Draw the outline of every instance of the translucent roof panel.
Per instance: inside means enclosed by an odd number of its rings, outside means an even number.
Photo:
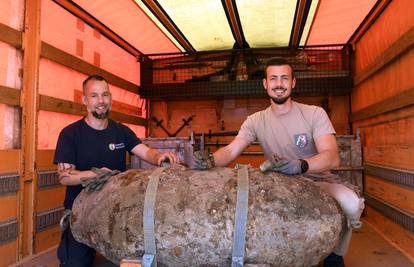
[[[234,42],[235,42],[222,5],[221,1],[217,0],[158,0],[159,4],[163,7],[164,10],[180,30],[186,38],[197,51],[209,50],[230,49],[233,47]]]
[[[292,29],[297,1],[287,0],[261,0],[260,2],[253,0],[236,0],[237,6],[245,38],[251,48],[255,48],[288,46]]]

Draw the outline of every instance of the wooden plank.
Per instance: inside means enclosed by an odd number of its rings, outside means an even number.
[[[362,70],[360,74],[356,75],[354,79],[354,86],[357,86],[376,73],[401,56],[406,52],[410,50],[414,45],[414,26],[413,26],[405,33],[386,50],[382,53],[370,64],[366,68]]]
[[[413,105],[387,113],[384,113],[378,116],[362,120],[359,120],[352,123],[352,126],[355,132],[358,128],[362,129],[365,128],[379,125],[384,124],[389,124],[396,121],[401,120],[408,119],[414,117],[414,105]]]
[[[414,157],[412,151],[414,151],[414,145],[410,144],[402,145],[391,145],[385,145],[369,147],[363,147],[364,164],[370,164],[386,166],[414,171]]]
[[[103,69],[95,66],[79,58],[61,50],[49,44],[42,42],[41,49],[41,56],[45,58],[53,61],[67,67],[85,74],[90,75],[97,74],[102,76],[110,83],[114,85],[137,94],[139,94],[139,86],[132,83]]]
[[[0,266],[9,266],[17,262],[18,258],[17,252],[18,250],[18,243],[17,241],[18,240],[3,244],[0,244],[0,255],[2,255],[0,258]]]
[[[101,22],[72,1],[64,0],[52,0],[58,4],[72,14],[80,19],[84,21],[88,24],[95,30],[102,34],[110,40],[129,53],[135,57],[137,57],[142,53],[122,38]]]
[[[409,213],[414,215],[414,190],[388,182],[369,175],[365,175],[365,191],[370,194],[379,199],[389,203],[405,212]]]
[[[60,240],[61,236],[61,230],[59,226],[55,226],[40,232],[35,233],[34,238],[34,253],[37,254],[46,250],[58,244]]]
[[[70,101],[43,95],[40,95],[40,102],[39,106],[41,110],[56,112],[60,113],[71,114],[75,115],[84,116],[87,114],[86,107],[82,104],[77,103]]]
[[[113,100],[112,101],[112,110],[118,112],[125,114],[128,114],[137,116],[141,116],[142,114],[142,109],[139,107],[124,103],[119,101]],[[74,90],[74,102],[81,103],[82,103],[82,99],[83,95],[82,91],[78,90]]]
[[[19,31],[9,26],[2,23],[0,23],[0,41],[4,42],[18,49],[21,49],[22,47],[22,33]]]
[[[0,103],[9,105],[14,106],[20,106],[20,95],[21,91],[17,89],[12,88],[0,85]]]
[[[19,172],[20,162],[20,150],[0,150],[0,163],[1,161],[0,168],[0,173],[17,172]]]
[[[63,186],[61,187],[57,187],[44,190],[38,191],[36,195],[36,200],[35,211],[38,212],[42,212],[46,210],[50,210],[61,207],[63,204],[65,193],[66,188],[67,187]]]
[[[413,105],[414,105],[414,86],[404,91],[377,103],[371,105],[367,107],[357,111],[353,112],[350,117],[351,122],[353,122],[369,118],[400,109]]]
[[[1,206],[0,213],[0,221],[5,221],[9,220],[13,218],[17,218],[18,214],[18,197],[15,193],[14,195],[8,195],[0,196],[0,208]]]
[[[38,150],[36,151],[37,155],[37,163],[38,171],[47,170],[55,170],[58,168],[57,167],[54,163],[53,165],[53,161],[55,150]]]
[[[374,209],[366,205],[365,212],[365,220],[372,225],[374,229],[388,241],[396,247],[412,260],[414,260],[414,233],[407,230],[389,219]]]
[[[69,114],[84,116],[87,114],[85,106],[81,104],[74,102],[56,98],[48,96],[40,95],[40,109],[43,110],[62,113]],[[147,120],[140,117],[122,113],[114,111],[110,111],[110,118],[114,120],[119,122],[137,125],[142,126],[147,126]]]
[[[23,68],[23,85],[21,105],[22,107],[22,150],[19,209],[19,260],[29,255],[33,254],[33,220],[36,184],[36,156],[38,111],[39,97],[38,89],[39,73],[40,51],[41,37],[40,39],[41,0],[25,1],[25,8],[23,44],[24,49]]]

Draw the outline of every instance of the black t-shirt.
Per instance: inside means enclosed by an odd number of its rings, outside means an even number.
[[[55,153],[54,164],[63,163],[75,164],[77,170],[83,171],[90,170],[93,166],[98,168],[105,167],[114,170],[125,171],[126,167],[126,151],[130,152],[137,145],[141,143],[133,131],[126,126],[111,120],[110,119],[106,129],[102,130],[97,130],[92,128],[86,123],[84,118],[69,125],[62,130],[59,136]],[[67,186],[64,204],[65,208],[71,209],[74,200],[83,188],[80,184],[75,186]]]

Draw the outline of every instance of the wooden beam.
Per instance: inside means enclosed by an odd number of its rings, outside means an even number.
[[[0,41],[4,42],[18,49],[21,49],[22,45],[22,34],[21,32],[2,23],[0,23]]]
[[[362,109],[352,113],[350,116],[350,121],[353,122],[369,118],[393,111],[403,108],[407,107],[414,104],[414,86],[394,96],[393,96]]]
[[[364,69],[359,74],[355,76],[354,81],[354,85],[355,87],[385,67],[392,62],[400,57],[406,52],[410,50],[414,45],[414,26],[413,26],[396,41],[385,51],[378,56],[375,60]]]
[[[390,203],[404,212],[411,214],[414,214],[414,197],[413,190],[409,188],[397,185],[390,182],[385,181],[374,176],[366,175],[365,174],[364,179],[365,184],[364,188],[365,193],[367,193],[378,199],[387,203]]]
[[[21,93],[20,90],[4,86],[0,85],[0,103],[5,104],[12,106],[20,106],[20,97]]]
[[[172,35],[177,41],[186,51],[187,52],[194,52],[195,50],[189,41],[188,41],[184,35],[170,18],[160,5],[157,0],[142,0],[142,1],[146,6],[154,15],[164,26]]]
[[[312,0],[298,0],[295,15],[294,23],[293,25],[289,43],[289,46],[298,47],[300,43],[301,37],[305,26]]]
[[[248,48],[246,47],[245,46],[246,42],[239,16],[236,2],[233,0],[226,0],[221,2],[224,8],[233,36],[238,46],[238,48]]]
[[[84,116],[87,114],[85,106],[81,104],[74,102],[56,98],[48,96],[40,95],[40,109],[43,110],[54,112]],[[110,111],[110,118],[114,120],[119,122],[137,125],[142,126],[147,126],[147,120],[143,118],[114,111]]]
[[[387,6],[391,1],[392,0],[377,0],[377,2],[359,26],[352,35],[347,43],[351,43],[354,48],[355,45],[361,38],[370,28],[374,23],[379,16],[380,16]]]
[[[132,83],[101,68],[95,66],[79,58],[61,50],[49,44],[42,42],[41,49],[41,56],[72,69],[88,75],[98,74],[104,77],[109,83],[127,90],[137,94],[139,93],[139,86]]]
[[[41,0],[25,1],[25,13],[24,24],[25,33],[23,36],[23,49],[24,53],[23,64],[23,87],[21,95],[22,115],[22,145],[20,193],[19,196],[20,201],[19,210],[19,260],[33,253],[33,248],[34,220],[33,216],[35,199],[37,170],[36,165],[37,131],[38,109],[38,104],[39,98],[38,93],[40,50],[41,39],[40,38],[40,18]]]
[[[84,21],[93,28],[98,31],[103,35],[120,47],[132,55],[136,57],[140,56],[142,53],[137,49],[126,41],[121,37],[114,32],[104,24],[94,17],[72,1],[68,0],[52,0],[66,10],[71,13],[75,16]]]

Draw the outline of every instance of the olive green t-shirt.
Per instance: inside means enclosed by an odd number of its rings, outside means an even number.
[[[242,125],[237,137],[244,139],[250,143],[256,140],[260,142],[266,158],[272,161],[273,152],[280,157],[291,159],[302,159],[312,157],[318,153],[315,145],[314,140],[321,136],[329,134],[335,134],[335,131],[326,113],[321,107],[303,104],[292,101],[292,108],[287,114],[276,115],[270,106],[266,109],[250,115]]]

